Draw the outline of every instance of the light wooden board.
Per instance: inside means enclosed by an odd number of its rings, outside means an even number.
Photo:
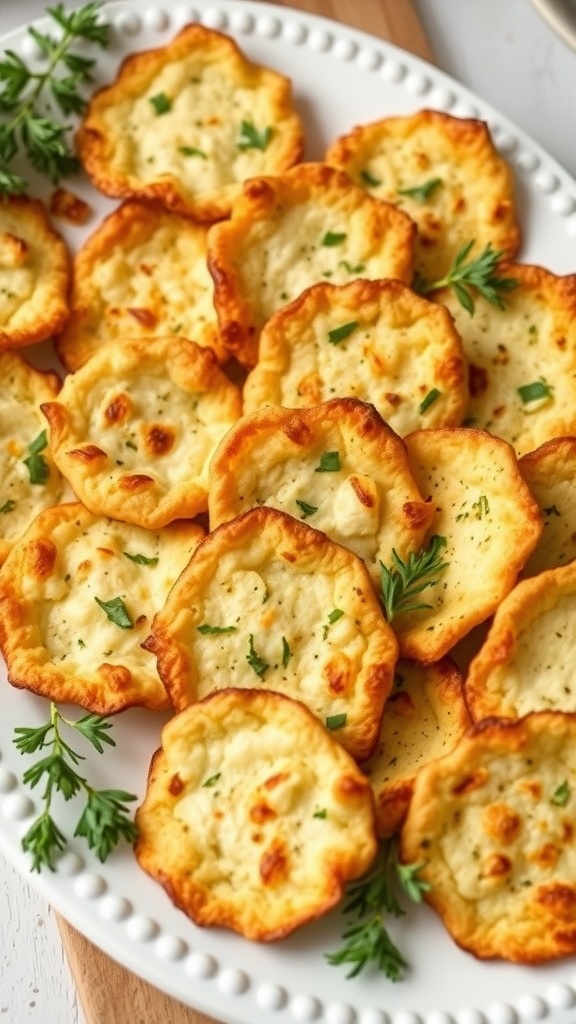
[[[171,999],[126,970],[90,943],[63,919],[58,919],[63,942],[77,986],[79,996],[88,1024],[115,1024],[120,1020],[132,1024],[219,1024],[212,1019]],[[286,6],[321,15],[370,33],[391,42],[429,61],[433,61],[433,55],[411,0],[285,0],[275,0],[281,6]]]

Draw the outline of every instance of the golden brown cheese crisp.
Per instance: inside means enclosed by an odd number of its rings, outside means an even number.
[[[214,530],[197,549],[153,621],[148,648],[158,655],[158,670],[175,709],[179,710],[212,692],[229,686],[275,690],[304,702],[356,758],[368,757],[376,741],[382,710],[391,687],[397,652],[397,640],[383,616],[368,574],[361,560],[320,532],[275,509],[257,507]]]
[[[543,518],[543,533],[536,548],[523,568],[522,576],[528,576],[566,564],[576,558],[576,436],[554,438],[519,459],[519,469],[542,510]]]
[[[213,306],[213,283],[207,268],[207,228],[183,216],[163,210],[159,204],[127,201],[106,217],[98,228],[80,248],[74,259],[70,317],[65,329],[57,339],[57,352],[68,370],[76,370],[107,341],[133,337],[177,336],[187,338],[199,345],[213,348],[221,361],[225,354],[219,341],[216,317]]]
[[[208,509],[208,463],[217,443],[241,414],[240,390],[223,373],[212,350],[198,346],[184,338],[166,337],[107,342],[75,373],[67,376],[57,400],[41,406],[50,426],[50,437],[54,460],[82,502],[93,511],[155,530],[179,518],[189,518]]]
[[[452,660],[446,657],[440,662],[427,666],[401,659],[396,668],[393,688],[385,706],[378,745],[370,759],[362,764],[362,769],[369,779],[375,795],[377,834],[384,838],[398,832],[406,816],[412,795],[416,775],[422,766],[452,750],[470,726],[471,722],[464,698],[462,675]]]
[[[454,318],[469,366],[470,403],[467,418],[473,425],[491,432],[509,441],[519,455],[526,454],[552,438],[576,434],[576,404],[574,400],[576,377],[576,274],[560,276],[542,267],[519,264],[508,264],[499,266],[498,275],[517,282],[517,287],[506,293],[504,310],[490,304],[480,296],[474,296],[475,312],[471,317],[450,292],[438,292],[436,298],[448,307]]]
[[[207,223],[227,216],[244,180],[256,175],[281,173],[300,159],[303,147],[303,128],[293,105],[291,81],[280,73],[250,61],[230,37],[194,22],[188,25],[167,45],[126,57],[114,82],[92,95],[77,134],[77,153],[95,186],[109,196],[158,200],[167,208]]]
[[[428,663],[439,660],[476,625],[489,618],[516,582],[518,573],[537,543],[542,530],[541,513],[519,471],[516,458],[510,444],[485,432],[463,427],[418,431],[405,438],[411,470],[423,496],[429,500],[434,516],[429,533],[446,539],[440,555],[446,566],[438,575],[434,586],[428,588],[419,596],[428,607],[421,610],[400,612],[393,621],[403,656]]]
[[[228,689],[217,693],[175,716],[162,730],[162,747],[152,760],[144,802],[137,811],[138,837],[134,851],[142,868],[164,886],[173,902],[199,925],[226,927],[258,942],[283,938],[300,926],[323,915],[340,900],[347,882],[362,875],[371,866],[376,852],[371,787],[348,754],[303,705],[273,691]]]
[[[252,367],[257,362],[259,335],[266,321],[280,308],[296,298],[309,287],[328,278],[335,284],[345,284],[356,278],[379,279],[392,277],[408,283],[412,276],[412,254],[415,226],[412,220],[393,205],[371,197],[345,174],[323,163],[303,163],[275,177],[259,177],[246,182],[242,194],[234,204],[230,221],[212,226],[208,236],[208,264],[215,283],[214,300],[223,343],[243,366]]]
[[[49,446],[45,422],[40,407],[42,403],[55,399],[60,389],[60,379],[54,372],[38,370],[17,353],[0,352],[0,378],[2,385],[0,396],[0,479],[1,483],[0,514],[0,564],[4,561],[11,547],[41,510],[56,504],[61,500],[64,490],[64,482],[54,462]]]
[[[41,512],[20,540],[13,547],[0,572],[0,647],[6,663],[9,683],[55,701],[75,703],[97,714],[110,714],[134,705],[155,709],[168,707],[167,697],[158,675],[154,658],[142,648],[155,612],[162,606],[168,592],[204,534],[199,526],[192,523],[179,523],[154,532],[94,515],[74,501]]]
[[[22,196],[3,197],[0,206],[0,351],[18,348],[47,339],[62,329],[68,316],[68,291],[70,279],[70,259],[65,242],[53,227],[41,201]]]
[[[408,815],[402,831],[401,856],[405,862],[424,862],[419,877],[431,886],[425,896],[457,943],[480,959],[501,959],[526,964],[537,964],[576,953],[576,831],[573,824],[576,807],[576,716],[543,711],[516,721],[486,720],[474,728],[450,754],[423,767],[418,774]]]
[[[389,425],[401,436],[419,428],[460,425],[468,405],[467,373],[460,338],[446,309],[419,296],[398,280],[358,280],[342,285],[319,283],[306,290],[300,297],[274,314],[265,324],[260,337],[258,361],[244,384],[244,412],[249,413],[267,404],[298,408],[319,404],[336,396],[349,396],[372,403]]]
[[[532,711],[549,710],[576,712],[576,684],[574,680],[573,657],[576,641],[576,562],[568,565],[542,572],[517,584],[497,610],[486,640],[471,663],[466,680],[466,696],[472,715],[476,720],[491,715],[519,717]]]
[[[350,397],[299,410],[269,407],[241,418],[222,440],[210,463],[209,513],[211,526],[215,526],[256,505],[266,505],[276,507],[306,522],[352,550],[364,560],[374,579],[379,577],[379,560],[388,561],[393,547],[404,557],[409,552],[419,548],[434,514],[432,506],[424,501],[410,469],[405,445],[371,405]]]
[[[461,118],[436,110],[424,109],[412,114],[387,118],[359,126],[334,141],[327,151],[326,161],[345,171],[374,196],[399,205],[418,225],[414,261],[417,276],[430,284],[439,280],[447,273],[460,249],[469,242],[475,243],[471,256],[478,255],[489,243],[508,258],[515,257],[521,242],[512,170],[495,148],[487,124],[481,120]]]

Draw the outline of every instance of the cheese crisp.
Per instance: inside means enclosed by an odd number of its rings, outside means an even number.
[[[429,532],[446,540],[440,554],[445,567],[438,575],[434,585],[419,595],[428,607],[415,611],[400,612],[393,622],[403,656],[429,663],[441,658],[476,625],[488,618],[515,584],[518,573],[537,543],[542,529],[541,515],[537,504],[520,474],[514,453],[509,444],[485,432],[463,427],[416,431],[405,439],[411,470],[422,494],[430,500],[434,518]]]
[[[379,198],[399,205],[418,224],[414,261],[417,275],[431,285],[448,272],[459,250],[471,241],[476,242],[470,256],[476,256],[490,243],[509,258],[513,258],[519,249],[520,233],[516,209],[513,176],[510,168],[494,147],[487,124],[479,120],[459,118],[439,111],[423,109],[407,116],[392,117],[357,127],[331,144],[326,156],[327,162],[347,172],[353,180]]]
[[[222,372],[213,352],[185,339],[167,337],[106,343],[77,373],[67,376],[57,400],[41,406],[48,420],[54,460],[83,503],[93,511],[155,530],[177,519],[191,517],[207,509],[209,459],[219,440],[240,415],[241,403],[238,389]]]
[[[42,202],[23,196],[3,197],[0,207],[0,351],[22,347],[44,340],[61,330],[68,316],[67,297],[70,275],[70,260],[65,242],[52,226]]]
[[[95,186],[110,197],[158,199],[165,207],[207,222],[227,216],[244,180],[256,175],[281,173],[302,157],[303,130],[292,101],[291,83],[284,75],[249,61],[230,37],[196,23],[187,25],[168,45],[129,56],[123,63],[115,82],[92,95],[77,135],[78,154]]]
[[[541,508],[543,516],[543,530],[539,543],[525,565],[522,574],[527,576],[568,563],[576,558],[576,436],[555,438],[519,459],[519,469]]]
[[[168,703],[153,657],[141,648],[154,614],[162,605],[169,590],[203,535],[201,528],[192,523],[180,524],[154,532],[94,515],[75,501],[42,511],[12,549],[0,572],[0,646],[7,665],[9,683],[59,702],[73,702],[97,714],[108,714],[136,705],[153,709],[166,707]]]
[[[209,510],[211,526],[215,526],[256,505],[271,505],[305,521],[352,550],[364,560],[374,578],[379,578],[379,559],[388,562],[393,547],[403,556],[420,547],[434,513],[432,505],[424,501],[412,475],[403,441],[387,426],[372,405],[345,397],[302,410],[271,407],[242,417],[221,442],[210,464]]]
[[[497,610],[486,640],[471,664],[466,682],[466,694],[473,718],[478,719],[491,715],[519,717],[532,711],[553,710],[576,712],[576,686],[573,668],[573,652],[576,641],[576,562],[565,566],[542,572],[533,578],[521,581],[506,598]]]
[[[227,927],[256,942],[281,939],[298,927],[325,914],[340,900],[347,882],[362,875],[371,866],[376,852],[370,785],[341,745],[302,704],[272,691],[226,689],[177,714],[162,730],[162,747],[152,759],[145,798],[136,815],[138,834],[135,851],[141,867],[164,886],[173,902],[199,925]]]
[[[37,370],[17,353],[0,352],[0,377],[2,384],[0,395],[0,565],[11,548],[41,509],[57,504],[61,500],[64,482],[53,461],[48,442],[45,424],[40,405],[55,398],[60,388],[60,381],[56,373]]]
[[[369,761],[362,764],[363,772],[368,776],[375,795],[377,832],[380,837],[389,837],[400,829],[407,813],[417,772],[425,764],[445,754],[454,748],[470,725],[470,718],[465,703],[461,675],[456,666],[450,659],[446,658],[434,665],[424,666],[414,662],[400,661],[396,668],[393,691],[386,702],[378,745]]]
[[[574,400],[576,377],[576,274],[560,276],[540,267],[516,264],[499,267],[499,276],[508,277],[517,282],[517,287],[507,293],[504,310],[490,304],[480,296],[475,299],[475,313],[471,317],[446,290],[437,296],[451,311],[461,338],[470,373],[470,403],[468,415],[473,424],[508,440],[520,455],[530,452],[551,438],[576,434],[576,404]]]
[[[222,360],[224,352],[219,342],[216,318],[213,306],[213,284],[206,265],[207,228],[179,215],[165,211],[157,204],[132,201],[123,204],[106,218],[79,250],[74,259],[70,317],[64,331],[57,340],[58,354],[68,369],[77,370],[106,341],[131,337],[178,336],[190,339],[202,346],[211,346]]]
[[[371,403],[399,435],[424,427],[460,425],[466,410],[468,399],[467,378],[460,339],[445,308],[418,296],[397,280],[376,281],[356,280],[344,286],[320,283],[305,291],[300,297],[274,314],[261,331],[258,362],[244,385],[244,412],[250,412],[267,404],[298,408],[318,404],[335,396],[351,396]]]
[[[412,275],[412,251],[415,227],[409,217],[392,205],[371,197],[344,173],[321,163],[299,164],[280,176],[257,178],[246,183],[242,194],[234,204],[230,221],[212,226],[208,236],[208,262],[215,284],[214,300],[223,343],[242,365],[252,367],[257,362],[259,335],[266,321],[280,308],[296,298],[307,288],[327,278],[334,284],[345,284],[356,278],[397,278],[408,283]]]
[[[229,686],[252,688],[260,685],[303,701],[324,724],[337,731],[337,738],[356,758],[368,757],[376,741],[382,710],[391,687],[397,652],[396,638],[384,618],[362,561],[320,532],[277,510],[261,507],[247,512],[209,534],[173,587],[162,610],[155,616],[148,648],[157,654],[159,672],[174,707],[179,710],[217,689]]]
[[[487,720],[476,727],[450,754],[420,769],[402,836],[401,857],[407,862],[424,863],[418,876],[431,886],[425,898],[434,907],[457,944],[482,959],[499,958],[525,964],[536,964],[576,953],[576,833],[573,822],[576,811],[576,716],[542,711],[517,721]]]

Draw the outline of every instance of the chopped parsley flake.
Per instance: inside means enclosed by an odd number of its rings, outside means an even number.
[[[341,467],[339,453],[338,451],[330,451],[328,452],[323,452],[321,456],[319,465],[315,468],[314,472],[336,472],[340,471]]]
[[[221,772],[217,772],[209,777],[202,783],[202,787],[210,788],[214,786],[221,777]]]
[[[263,678],[266,672],[271,667],[268,663],[258,655],[254,647],[254,639],[253,634],[250,634],[249,639],[249,650],[246,659],[248,663],[259,677],[259,678]]]
[[[123,629],[132,629],[134,625],[129,615],[123,600],[119,597],[114,598],[108,601],[103,601],[95,596],[95,600],[105,613],[108,619],[118,626]]]
[[[325,722],[327,728],[331,731],[335,731],[345,726],[347,721],[347,713],[341,713],[331,716],[327,716]]]
[[[442,184],[442,179],[438,178],[432,178],[420,185],[409,188],[401,189],[397,189],[398,195],[410,197],[420,202],[426,202]]]
[[[551,798],[551,803],[557,806],[564,807],[567,803],[570,796],[570,788],[568,782],[565,780],[554,792]]]
[[[217,635],[230,633],[236,631],[236,626],[217,626],[206,623],[197,626],[197,631],[204,635]]]
[[[153,567],[157,565],[159,561],[159,557],[148,557],[140,553],[132,554],[124,550],[123,554],[131,561],[137,564]]]
[[[328,339],[331,344],[336,345],[348,338],[359,326],[359,321],[351,321],[333,329],[328,332]]]
[[[16,501],[9,499],[0,507],[0,514],[7,514],[12,511],[13,511],[16,506]]]
[[[153,108],[157,116],[163,115],[170,111],[172,107],[172,102],[163,92],[155,95],[156,96],[150,97],[149,101]]]
[[[438,399],[442,395],[438,388],[432,388],[424,398],[420,404],[419,409],[419,413],[422,414],[426,412]]]
[[[300,499],[296,499],[296,503],[301,511],[300,519],[305,519],[313,515],[318,511],[318,507],[310,504]]]
[[[323,237],[321,242],[322,246],[327,247],[332,247],[336,246],[340,244],[346,239],[347,235],[346,233],[327,232]]]
[[[242,120],[240,130],[240,137],[237,143],[237,148],[242,151],[253,149],[266,150],[271,140],[273,132],[271,127],[267,127],[260,132],[251,121]]]

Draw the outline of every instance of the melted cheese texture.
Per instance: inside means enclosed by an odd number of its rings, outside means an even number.
[[[101,517],[96,517],[77,502],[46,510],[36,520],[23,539],[15,546],[5,564],[0,592],[0,606],[3,612],[0,636],[10,681],[55,700],[72,701],[100,714],[136,704],[154,708],[166,706],[167,699],[156,669],[154,658],[140,646],[147,637],[154,613],[162,606],[167,594],[203,534],[199,527],[190,523],[153,532]]]
[[[421,878],[431,886],[426,896],[458,944],[483,959],[500,958],[521,963],[540,963],[576,952],[574,921],[576,905],[576,833],[574,828],[576,753],[576,720],[574,715],[542,711],[517,720],[487,719],[462,739],[451,753],[422,767],[417,776],[408,815],[402,831],[401,856],[405,862],[424,862]]]
[[[135,852],[142,867],[168,887],[174,902],[200,924],[225,926],[260,942],[278,938],[326,912],[339,899],[346,881],[365,872],[376,852],[370,786],[347,753],[301,704],[274,692],[227,689],[181,712],[163,729],[162,748],[153,764],[145,799],[137,814],[139,834]]]

